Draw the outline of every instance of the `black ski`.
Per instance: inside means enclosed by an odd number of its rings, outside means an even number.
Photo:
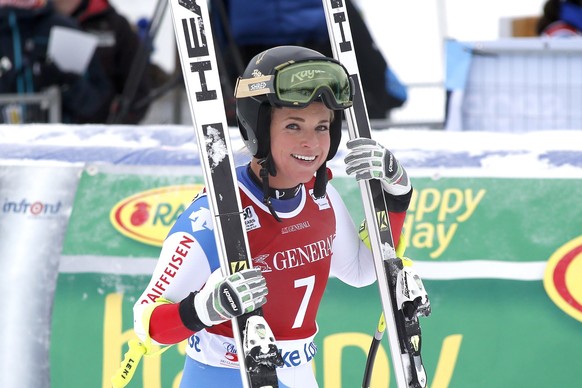
[[[427,315],[431,312],[428,300],[406,300],[398,295],[402,287],[416,281],[422,287],[420,279],[409,277],[407,272],[403,269],[401,261],[396,255],[388,215],[387,208],[380,181],[372,180],[360,182],[360,186],[372,251],[375,259],[375,266],[386,325],[395,379],[398,387],[427,387],[427,380],[420,352],[420,326],[418,320],[418,315]],[[371,138],[371,129],[361,83],[346,6],[344,0],[322,0],[334,57],[346,67],[353,80],[355,91],[353,106],[345,111],[348,125],[350,139],[357,137]],[[373,342],[371,350],[372,358],[379,343],[378,335]],[[367,368],[371,369],[373,359],[368,361]],[[366,375],[371,374],[371,370],[366,371]]]
[[[225,112],[209,14],[207,0],[170,0],[170,6],[180,60],[193,121],[195,129],[211,212],[214,220],[214,230],[223,273],[229,274],[252,267],[252,263],[238,188],[232,150]],[[276,346],[271,332],[260,309],[232,321],[244,388],[266,387],[278,387],[276,367],[282,365],[283,361]]]

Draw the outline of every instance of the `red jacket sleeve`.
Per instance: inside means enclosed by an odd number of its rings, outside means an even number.
[[[399,212],[397,213],[389,212],[389,218],[392,234],[394,245],[396,247],[400,239],[401,234],[405,219],[406,215],[406,212]]]
[[[175,303],[173,304],[166,304],[158,306],[153,311],[150,320],[149,333],[151,338],[157,342],[163,344],[173,344],[178,343],[191,336],[195,332],[187,328],[182,321],[180,314],[180,303]]]

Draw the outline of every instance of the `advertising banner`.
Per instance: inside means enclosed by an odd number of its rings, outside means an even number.
[[[0,163],[0,293],[2,297],[0,301],[0,334],[3,344],[0,348],[0,387],[48,387],[50,380],[49,346],[50,342],[51,311],[57,279],[60,254],[81,168],[76,166],[9,165]]]
[[[580,376],[576,366],[582,355],[580,294],[582,231],[578,199],[582,194],[582,185],[575,179],[441,178],[420,177],[414,179],[416,191],[405,224],[408,241],[407,255],[414,260],[429,292],[433,308],[432,317],[423,319],[423,354],[431,387],[550,386],[568,386]],[[166,169],[149,167],[127,174],[92,168],[82,175],[64,246],[53,314],[51,357],[52,383],[55,387],[68,386],[109,387],[109,379],[121,362],[127,340],[132,338],[132,305],[147,284],[163,238],[178,215],[201,187],[202,178],[188,173],[167,175]],[[317,319],[321,329],[316,339],[315,370],[321,387],[351,387],[360,385],[370,342],[380,313],[380,304],[376,285],[355,290],[332,278]],[[177,387],[184,360],[185,343],[164,352],[162,357],[145,357],[130,387]],[[363,217],[358,187],[352,179],[339,176],[332,181],[345,199],[356,221]],[[376,361],[373,387],[388,387],[391,377],[387,343],[384,339]],[[556,201],[556,193],[570,193]]]
[[[432,316],[422,319],[422,350],[430,388],[460,387],[577,387],[582,379],[578,361],[582,358],[582,161],[582,131],[543,131],[527,133],[448,132],[410,129],[375,132],[374,138],[392,150],[408,171],[415,190],[405,222],[406,253],[423,279],[432,304]],[[111,377],[120,365],[129,339],[134,339],[132,306],[148,283],[167,231],[203,185],[192,129],[184,126],[0,126],[0,285],[2,293],[0,328],[0,387],[70,387],[109,388]],[[381,313],[377,285],[356,289],[331,278],[318,315],[319,332],[314,347],[303,349],[307,358],[313,357],[316,376],[321,388],[361,387],[367,353]],[[160,356],[144,357],[128,388],[178,388],[187,345],[182,342]],[[342,195],[356,224],[364,218],[358,185],[343,173],[346,148],[341,144],[336,157],[327,164],[334,172],[332,183]],[[394,387],[387,341],[385,337],[377,354],[372,382],[374,388]],[[243,163],[249,156],[237,151],[235,164]],[[242,150],[242,141],[235,137],[233,149]]]

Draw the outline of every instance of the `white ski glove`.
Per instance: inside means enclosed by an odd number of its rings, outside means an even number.
[[[390,194],[397,196],[407,194],[411,189],[411,185],[406,172],[391,152],[375,141],[367,138],[355,138],[347,142],[347,147],[350,151],[344,159],[346,166],[346,173],[349,175],[355,174],[356,180],[361,180],[380,179],[384,190]]]
[[[266,301],[266,296],[268,292],[266,285],[266,281],[259,269],[251,269],[240,271],[224,278],[220,268],[213,272],[202,289],[194,296],[194,307],[200,321],[207,326],[211,326],[219,324],[233,318],[252,311],[262,306]]]

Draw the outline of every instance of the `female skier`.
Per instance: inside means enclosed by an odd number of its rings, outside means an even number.
[[[164,344],[176,344],[188,338],[187,354],[180,387],[240,387],[242,383],[230,319],[261,307],[285,362],[277,371],[280,387],[318,387],[310,360],[315,351],[314,338],[318,330],[316,315],[329,277],[333,276],[350,285],[360,287],[372,284],[376,278],[371,252],[361,240],[345,205],[334,187],[327,182],[332,176],[325,163],[334,157],[340,143],[342,111],[351,106],[353,93],[349,75],[340,63],[313,50],[292,46],[281,46],[264,51],[253,58],[238,82],[235,94],[239,129],[252,158],[249,164],[237,167],[237,175],[253,267],[228,276],[222,275],[213,231],[195,222],[207,213],[208,199],[204,192],[200,193],[178,219],[164,242],[158,263],[148,286],[134,306],[134,329],[142,340]],[[406,172],[388,150],[370,139],[355,139],[347,143],[351,151],[346,158],[346,171],[360,179],[380,179],[390,205],[389,215],[394,241],[398,241],[412,192]],[[222,299],[218,290],[227,290],[231,300]]]

